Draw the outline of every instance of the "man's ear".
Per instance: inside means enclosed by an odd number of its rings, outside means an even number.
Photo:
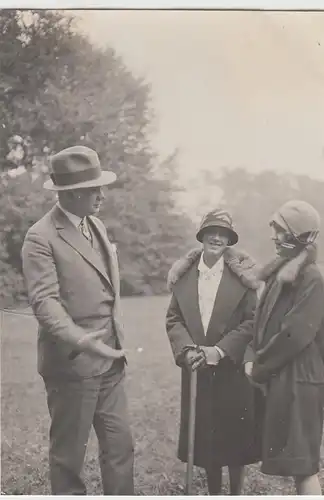
[[[78,190],[69,190],[65,192],[66,198],[71,201],[73,200],[73,201],[80,198],[80,192],[79,194]]]

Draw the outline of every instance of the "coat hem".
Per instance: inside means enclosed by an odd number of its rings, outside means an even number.
[[[260,458],[256,459],[251,459],[234,461],[225,461],[214,459],[211,460],[212,465],[214,468],[232,466],[246,466],[260,463]],[[197,467],[205,469],[210,465],[207,463],[202,463],[197,461],[195,462],[194,460],[194,466]],[[183,458],[178,455],[177,457],[181,462],[186,464],[187,463],[187,459]]]
[[[291,459],[281,460],[275,459],[271,460],[267,459],[267,461],[262,464],[260,469],[263,474],[287,477],[296,476],[310,476],[319,473],[319,462],[311,463],[303,458],[293,458]]]

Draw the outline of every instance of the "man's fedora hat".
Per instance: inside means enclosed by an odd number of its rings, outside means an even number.
[[[117,177],[115,173],[111,171],[102,171],[99,158],[95,151],[85,146],[74,146],[63,150],[52,156],[50,160],[51,169],[50,178],[44,184],[44,188],[53,191],[59,191],[100,186],[111,184],[115,181]]]
[[[202,242],[203,238],[203,234],[206,229],[211,227],[222,228],[226,229],[229,237],[229,246],[235,245],[238,241],[238,235],[233,228],[232,218],[228,212],[219,208],[208,213],[203,217],[198,231],[196,237],[199,242]]]

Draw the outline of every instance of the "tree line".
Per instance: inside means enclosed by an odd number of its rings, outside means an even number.
[[[112,48],[100,49],[93,46],[86,37],[79,32],[75,20],[56,10],[0,10],[0,127],[0,306],[12,307],[25,299],[25,290],[21,272],[20,251],[26,230],[55,203],[55,196],[41,187],[48,174],[48,156],[73,144],[83,144],[95,149],[99,154],[103,167],[117,172],[118,181],[107,193],[100,215],[106,226],[110,237],[117,245],[121,271],[121,287],[123,295],[166,293],[166,276],[172,262],[197,243],[194,238],[196,227],[189,216],[176,203],[178,186],[175,182],[177,167],[177,152],[170,152],[169,156],[161,160],[151,145],[149,137],[154,117],[150,95],[150,87],[143,79],[135,77]],[[288,199],[297,198],[310,202],[324,216],[324,182],[304,176],[263,171],[256,175],[243,168],[225,168],[220,171],[199,174],[205,185],[195,203],[199,213],[212,208],[220,202],[232,213],[240,238],[239,246],[247,250],[261,264],[273,254],[268,222],[274,210]],[[323,263],[323,233],[319,239],[319,261]]]
[[[20,250],[24,236],[30,225],[43,215],[55,201],[53,194],[44,191],[42,185],[48,171],[48,156],[66,147],[76,144],[88,145],[97,151],[104,169],[110,169],[116,172],[119,181],[108,191],[100,216],[105,223],[110,237],[117,245],[121,268],[121,286],[123,295],[160,293],[164,291],[167,271],[173,261],[186,246],[191,229],[191,220],[176,207],[172,176],[176,166],[176,155],[172,153],[162,161],[151,147],[149,134],[154,117],[150,96],[150,87],[144,80],[133,75],[111,47],[103,50],[92,46],[88,39],[78,32],[74,19],[58,11],[42,10],[0,10],[0,121],[1,125],[0,148],[0,299],[3,304],[13,304],[24,298],[24,286],[21,275]]]

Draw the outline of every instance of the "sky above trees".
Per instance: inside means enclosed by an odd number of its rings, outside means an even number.
[[[188,188],[187,202],[196,210],[194,193],[201,182],[200,174],[204,169],[217,171],[224,167],[243,167],[257,173],[270,169],[280,173],[290,172],[324,179],[324,12],[314,13],[229,12],[85,11],[79,13],[82,29],[97,43],[102,45],[111,44],[123,55],[129,66],[152,82],[152,93],[157,117],[154,141],[162,153],[179,146],[179,169],[182,181]]]

